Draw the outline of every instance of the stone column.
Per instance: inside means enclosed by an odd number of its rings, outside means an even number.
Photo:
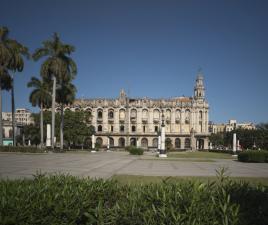
[[[110,147],[110,139],[111,138],[107,137],[107,147],[108,151]]]
[[[140,147],[140,139],[142,139],[137,137],[136,140],[137,147]]]
[[[237,145],[236,140],[236,133],[233,133],[233,151],[235,155],[236,151],[236,143]]]
[[[162,149],[161,148],[161,136],[159,134],[158,139],[158,150]]]
[[[46,147],[51,147],[51,124],[47,124],[47,134],[46,143]]]
[[[160,148],[159,157],[163,157],[165,158],[167,157],[165,147],[165,126],[166,125],[162,124],[161,129],[161,144]]]
[[[93,133],[92,138],[92,150],[96,149],[95,148],[95,135]]]
[[[192,129],[190,133],[191,147],[191,149],[195,151],[196,149],[196,141],[194,129]]]
[[[209,149],[209,145],[208,142],[209,142],[207,137],[206,139],[205,137],[204,142],[204,149]]]
[[[185,122],[185,113],[184,109],[181,110],[180,125],[180,133],[185,133],[185,130],[183,130],[183,126]]]

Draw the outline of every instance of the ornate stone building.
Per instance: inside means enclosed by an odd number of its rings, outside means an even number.
[[[81,110],[87,111],[91,115],[87,122],[95,127],[96,133],[96,142],[103,146],[118,147],[122,147],[130,145],[134,145],[146,148],[157,148],[158,144],[158,136],[162,119],[164,120],[166,129],[166,137],[175,149],[208,149],[208,135],[209,107],[208,103],[205,99],[205,90],[203,82],[203,76],[198,73],[194,89],[194,97],[178,97],[167,99],[133,98],[129,97],[122,89],[118,98],[114,99],[78,99],[71,105],[65,107],[65,110],[70,110],[74,111]]]

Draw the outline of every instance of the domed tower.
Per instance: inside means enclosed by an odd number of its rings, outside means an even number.
[[[202,71],[200,70],[199,69],[198,74],[196,80],[195,86],[194,89],[194,99],[199,100],[204,100],[205,98],[205,89],[204,84],[203,82],[204,78],[202,74]]]

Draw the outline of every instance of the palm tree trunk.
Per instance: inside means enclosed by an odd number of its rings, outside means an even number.
[[[64,118],[64,106],[62,102],[61,107],[61,117],[60,132],[60,149],[63,150],[63,137],[64,139],[63,134]]]
[[[2,114],[2,89],[1,85],[2,87],[1,78],[0,80],[0,146],[4,145],[3,144],[3,129]]]
[[[41,101],[40,110],[40,131],[41,137],[41,141],[40,145],[41,143],[41,148],[45,147],[44,146],[44,140],[43,135],[44,137],[43,132],[43,104]]]
[[[14,79],[12,76],[12,83],[11,94],[12,114],[12,121],[13,137],[13,146],[16,146],[16,130],[15,123],[16,125],[15,116],[15,107],[14,92]]]
[[[56,78],[53,74],[53,83],[52,98],[52,132],[51,143],[52,149],[54,149],[54,145],[55,145],[54,141],[55,131],[55,105],[56,89]]]

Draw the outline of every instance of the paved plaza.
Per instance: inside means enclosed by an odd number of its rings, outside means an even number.
[[[205,162],[191,161],[188,159],[175,160],[163,159],[158,159],[154,157],[152,153],[147,153],[143,156],[132,156],[125,152],[99,152],[95,153],[85,152],[79,153],[58,153],[36,154],[10,153],[0,153],[0,177],[13,179],[17,178],[30,177],[37,172],[55,173],[64,173],[82,177],[103,178],[108,178],[114,175],[133,175],[156,176],[214,176],[216,175],[215,171],[222,167],[227,167],[229,170],[230,176],[253,177],[268,177],[268,163],[243,163],[230,159],[213,159],[213,162]]]

